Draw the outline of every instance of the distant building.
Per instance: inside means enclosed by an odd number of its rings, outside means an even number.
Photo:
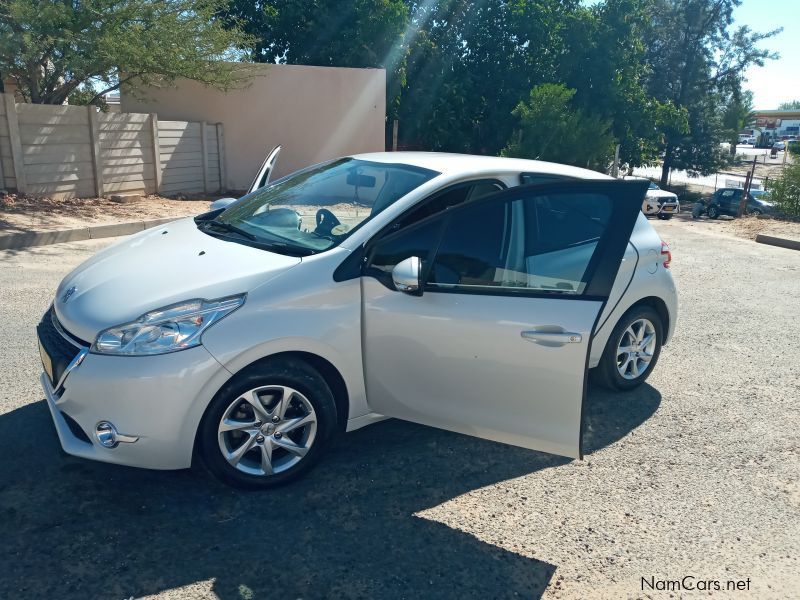
[[[754,111],[755,121],[752,127],[744,129],[742,133],[756,137],[762,135],[772,140],[778,140],[788,137],[797,137],[800,133],[800,110],[758,110]]]
[[[113,91],[108,93],[104,97],[106,103],[108,107],[108,112],[121,112],[121,96],[119,91]]]

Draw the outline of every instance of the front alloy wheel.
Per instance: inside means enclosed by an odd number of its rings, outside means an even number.
[[[237,470],[250,475],[271,475],[286,471],[300,462],[310,450],[316,437],[317,419],[313,406],[305,396],[293,388],[273,384],[249,390],[231,402],[228,408],[223,414],[218,426],[218,441],[220,450],[229,464]]]
[[[215,476],[227,484],[242,488],[263,489],[284,483],[300,475],[316,462],[336,428],[337,418],[334,398],[324,378],[308,364],[297,359],[280,358],[259,361],[236,375],[216,394],[205,413],[198,432],[199,449],[207,467]]]

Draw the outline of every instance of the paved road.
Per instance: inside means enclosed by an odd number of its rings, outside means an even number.
[[[32,331],[63,273],[109,242],[100,240],[0,254],[0,598],[126,598],[131,596],[249,598],[445,598],[669,596],[642,588],[641,579],[750,580],[750,590],[726,597],[783,598],[798,594],[800,487],[798,481],[800,358],[797,311],[800,288],[800,253],[761,245],[726,235],[720,223],[655,222],[674,250],[673,268],[681,291],[681,315],[675,339],[665,350],[649,385],[632,394],[614,395],[591,391],[585,461],[572,461],[391,420],[346,436],[309,478],[272,493],[239,493],[195,472],[150,472],[96,464],[61,455],[37,381],[40,367]]]

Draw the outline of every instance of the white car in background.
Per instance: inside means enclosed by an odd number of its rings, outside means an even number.
[[[389,416],[563,456],[580,457],[589,371],[604,385],[624,392],[645,382],[675,327],[678,300],[669,268],[670,252],[640,211],[647,187],[642,181],[618,181],[592,171],[536,161],[461,155],[397,152],[351,156],[312,166],[258,188],[270,173],[259,173],[253,192],[214,211],[135,234],[98,253],[65,277],[37,330],[44,373],[40,377],[61,444],[69,454],[112,463],[156,469],[186,469],[197,455],[219,479],[239,487],[266,488],[297,477],[315,463],[336,431],[351,431]]]
[[[642,212],[647,216],[655,216],[666,221],[676,214],[680,212],[680,204],[677,195],[671,192],[662,189],[655,183],[647,179],[635,177],[625,177],[622,179],[631,180],[639,180],[648,182],[648,187],[646,195],[642,205]]]

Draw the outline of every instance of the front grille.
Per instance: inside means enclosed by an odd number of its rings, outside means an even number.
[[[69,364],[81,349],[69,341],[60,333],[56,325],[57,319],[52,306],[45,314],[37,327],[37,335],[42,346],[52,361],[53,370],[51,383],[54,387],[58,382]],[[75,339],[76,343],[80,343],[80,340]]]

